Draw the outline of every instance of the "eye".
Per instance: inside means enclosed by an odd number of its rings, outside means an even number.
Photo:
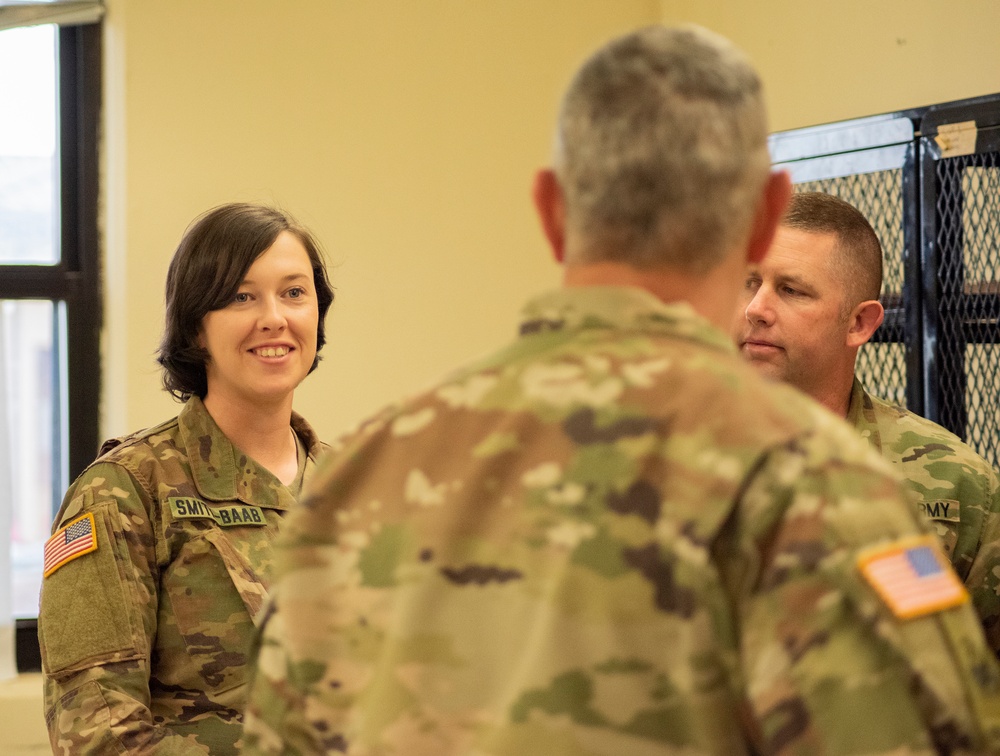
[[[250,297],[249,293],[245,292],[238,292],[233,298],[233,303],[245,303],[250,301]]]
[[[787,285],[781,287],[782,292],[791,296],[798,296],[803,293],[799,290]]]
[[[747,290],[754,290],[760,287],[760,279],[756,277],[751,276],[746,279],[744,283],[744,288]]]
[[[293,299],[300,298],[306,294],[306,290],[302,287],[294,287],[288,291],[288,296]]]

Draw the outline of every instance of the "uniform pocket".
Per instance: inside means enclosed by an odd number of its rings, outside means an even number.
[[[111,709],[99,684],[95,681],[90,681],[62,696],[56,706],[46,712],[46,722],[50,735],[50,743],[53,754],[65,754],[71,756],[82,754],[127,754],[127,750],[115,735],[115,724],[112,720]],[[115,714],[120,718],[126,716],[129,708],[134,709],[140,706],[134,701],[123,696],[132,706],[126,707],[118,706]]]
[[[267,597],[267,587],[258,575],[240,553],[231,544],[223,532],[216,530],[206,532],[205,537],[216,549],[222,558],[228,573],[252,620],[257,623],[261,609]]]
[[[219,693],[243,684],[247,681],[248,658],[255,633],[253,618],[258,614],[266,596],[266,589],[249,563],[228,543],[224,534],[216,530],[207,530],[190,540],[164,574],[163,583],[170,599],[172,612],[165,621],[174,621],[197,671],[208,689]]]

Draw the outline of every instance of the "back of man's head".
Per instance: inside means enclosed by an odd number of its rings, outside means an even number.
[[[845,307],[851,308],[864,301],[878,299],[882,285],[883,267],[882,247],[876,233],[865,216],[851,204],[835,196],[818,192],[794,193],[781,223],[782,226],[812,233],[830,233],[836,235],[838,256],[833,267],[840,272],[845,285]]]
[[[579,242],[567,251],[568,264],[613,261],[644,268],[668,266],[696,273],[708,271],[746,239],[769,169],[766,116],[760,81],[748,59],[727,40],[698,27],[665,28],[655,25],[618,38],[595,53],[577,73],[561,105],[554,166],[565,196],[567,230]]]

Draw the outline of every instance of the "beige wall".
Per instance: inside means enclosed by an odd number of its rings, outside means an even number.
[[[1000,28],[1000,2],[993,0],[843,0],[823,3],[783,0],[752,3],[747,0],[661,0],[663,22],[691,21],[705,25],[737,42],[755,61],[765,82],[773,130],[783,130],[934,104],[946,101],[1000,92],[1000,48],[996,41],[996,30]]]
[[[613,34],[650,21],[694,20],[730,36],[754,57],[766,81],[775,130],[912,107],[1000,90],[1000,53],[989,37],[1000,24],[997,0],[960,0],[947,4],[922,0],[852,0],[821,6],[789,0],[753,5],[732,0],[481,0],[375,0],[363,3],[349,0],[107,0],[104,184],[107,322],[104,342],[103,436],[151,425],[175,413],[176,407],[161,390],[153,356],[162,323],[162,285],[169,258],[185,226],[204,209],[233,199],[274,202],[290,210],[318,234],[331,259],[338,298],[330,314],[325,363],[302,385],[295,405],[328,437],[399,395],[511,337],[514,311],[525,297],[559,281],[535,224],[528,193],[532,172],[546,161],[557,97],[584,54]]]
[[[528,195],[532,173],[547,161],[557,97],[582,57],[609,36],[658,18],[657,0],[504,0],[500,2],[381,0],[211,0],[109,0],[106,21],[105,212],[107,309],[103,349],[104,377],[103,436],[151,425],[176,413],[176,407],[161,390],[153,354],[161,332],[163,282],[168,261],[185,227],[199,212],[231,199],[279,203],[316,232],[328,252],[338,296],[330,315],[324,364],[299,389],[295,405],[327,438],[399,395],[513,336],[517,306],[530,294],[558,283],[558,268],[548,259]]]

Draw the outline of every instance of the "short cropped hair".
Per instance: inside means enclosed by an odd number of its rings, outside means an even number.
[[[567,227],[578,233],[582,243],[575,262],[618,261],[642,268],[669,266],[694,272],[710,271],[735,246],[747,238],[760,193],[770,171],[765,110],[760,79],[748,59],[727,40],[695,25],[672,28],[652,25],[614,40],[588,58],[574,78],[561,104],[553,165],[566,199]]]
[[[281,232],[286,231],[294,235],[303,245],[311,262],[318,303],[317,355],[309,371],[315,370],[320,358],[319,351],[325,343],[325,317],[334,299],[334,292],[327,275],[325,261],[316,240],[308,230],[282,211],[262,205],[247,203],[231,203],[214,208],[196,219],[186,232],[172,258],[167,274],[165,332],[158,351],[158,361],[163,370],[162,378],[165,389],[181,402],[193,396],[205,397],[208,389],[206,367],[209,354],[198,342],[205,314],[230,304],[255,260],[271,247]]]
[[[793,195],[781,224],[787,227],[814,233],[833,233],[838,240],[837,248],[842,262],[841,270],[847,296],[846,305],[849,309],[864,301],[878,299],[881,291],[883,272],[883,251],[878,236],[864,214],[847,202],[833,195],[817,192],[801,192]]]

